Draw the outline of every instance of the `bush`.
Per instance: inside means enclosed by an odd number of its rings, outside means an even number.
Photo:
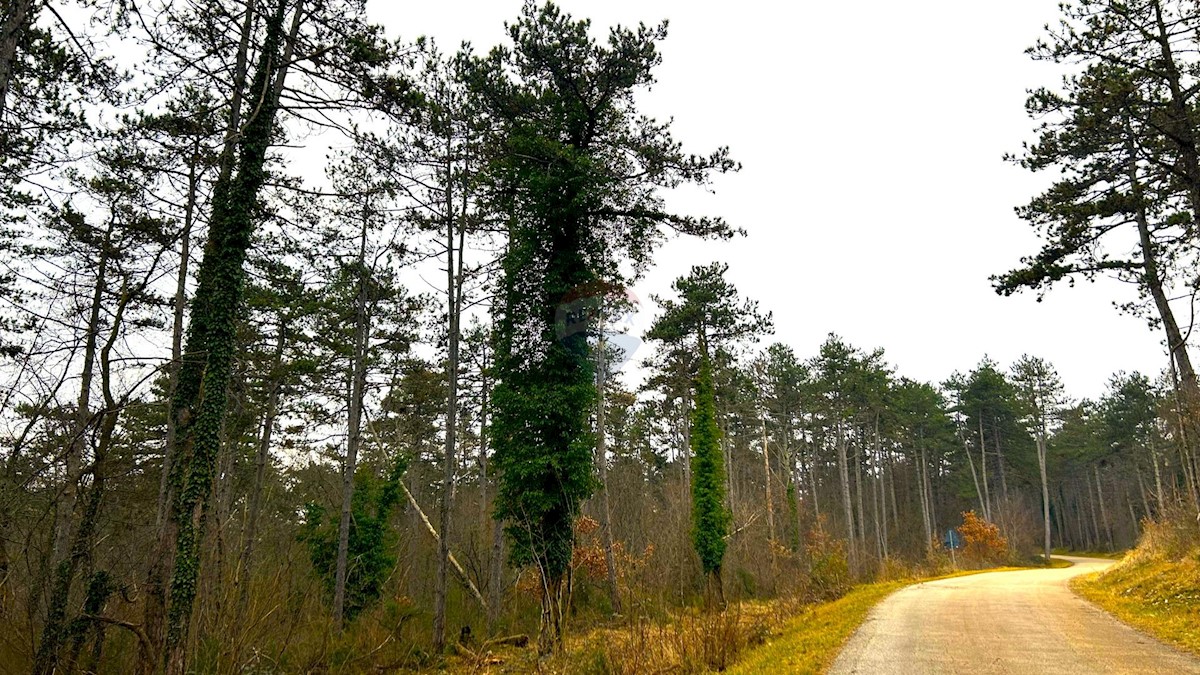
[[[806,550],[809,561],[809,600],[818,601],[834,599],[842,596],[850,589],[851,581],[848,561],[843,540],[832,538],[822,527],[818,526],[811,530],[807,539]]]
[[[353,620],[359,613],[377,600],[381,594],[383,584],[395,565],[395,534],[387,524],[400,496],[399,483],[406,467],[405,461],[398,461],[385,481],[379,481],[365,469],[356,472],[349,534],[344,613],[347,620]],[[326,510],[318,504],[310,503],[305,506],[304,522],[297,537],[308,546],[312,567],[320,577],[327,594],[331,598],[334,591],[338,538],[339,516],[326,519]]]
[[[1143,522],[1143,532],[1137,548],[1137,555],[1149,558],[1167,560],[1177,560],[1200,548],[1200,521],[1195,510],[1188,504],[1181,502],[1171,504],[1153,519],[1148,519]]]
[[[1008,542],[1000,533],[999,528],[994,524],[981,518],[973,510],[962,513],[963,523],[958,530],[964,541],[964,548],[963,557],[967,562],[977,565],[1000,564],[1008,559]]]

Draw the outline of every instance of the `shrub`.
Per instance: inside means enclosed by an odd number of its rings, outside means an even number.
[[[1000,533],[999,528],[994,524],[981,518],[973,510],[962,513],[963,523],[958,530],[964,541],[964,549],[963,556],[966,561],[979,565],[1000,563],[1005,561],[1008,556],[1008,542]]]
[[[1188,503],[1176,502],[1171,504],[1153,519],[1148,519],[1143,522],[1143,532],[1138,544],[1137,555],[1155,559],[1174,560],[1181,559],[1193,550],[1200,549],[1200,521],[1195,510]]]
[[[402,460],[396,464],[387,480],[380,481],[364,470],[356,471],[349,536],[344,612],[347,620],[351,620],[380,596],[383,584],[395,564],[395,533],[387,524],[400,496],[399,482],[407,465]],[[326,519],[326,510],[318,504],[308,503],[305,509],[304,523],[297,538],[307,544],[313,568],[320,576],[327,594],[332,597],[334,587],[338,541],[338,516]]]
[[[843,540],[832,538],[819,524],[809,532],[806,544],[806,551],[809,562],[808,574],[810,599],[816,601],[833,599],[844,595],[849,589],[851,580],[848,561]]]

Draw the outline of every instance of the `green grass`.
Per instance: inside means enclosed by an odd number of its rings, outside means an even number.
[[[1172,561],[1143,557],[1134,557],[1103,572],[1078,577],[1071,582],[1073,590],[1132,626],[1143,630],[1162,640],[1200,655],[1200,549],[1180,560]]]
[[[1065,555],[1083,557],[1118,560],[1122,560],[1128,551],[1124,550],[1120,551],[1085,551],[1071,550],[1063,548],[1054,548],[1051,555]]]
[[[727,672],[737,675],[749,675],[775,673],[821,673],[831,665],[852,633],[861,625],[872,607],[898,589],[921,582],[996,571],[1004,571],[1029,568],[1007,567],[959,572],[937,577],[881,582],[856,587],[840,599],[807,608],[785,624],[779,637],[765,645],[750,652]]]

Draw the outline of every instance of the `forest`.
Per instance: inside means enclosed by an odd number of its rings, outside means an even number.
[[[1148,522],[1191,522],[1200,509],[1200,386],[1188,352],[1200,214],[1200,59],[1196,45],[1200,14],[1190,3],[1156,0],[1070,2],[1029,56],[1071,67],[1059,88],[1033,90],[1026,104],[1037,138],[1009,160],[1054,181],[1017,210],[1043,246],[991,281],[1004,296],[1110,275],[1135,286],[1138,298],[1117,308],[1144,318],[1164,342],[1161,372],[1114,372],[1100,397],[1073,397],[1030,334],[1030,355],[1002,364],[984,355],[935,383],[906,378],[880,345],[856,345],[833,333],[820,344],[787,345],[773,338],[773,312],[735,288],[725,261],[701,261],[663,293],[640,302],[630,291],[671,237],[742,238],[742,224],[672,211],[667,195],[739,171],[735,148],[687,148],[638,105],[654,83],[668,24],[600,27],[551,3],[526,1],[497,47],[443,51],[433,38],[399,39],[368,20],[364,0],[0,0],[0,672],[341,673],[434,670],[494,643],[555,659],[591,629],[661,622],[682,611],[713,617],[745,601],[834,599],[856,584],[911,570],[1048,562],[1053,549],[1118,552],[1135,546]],[[555,666],[578,672],[636,672],[602,652],[599,667]],[[631,313],[653,313],[649,330],[631,334]]]

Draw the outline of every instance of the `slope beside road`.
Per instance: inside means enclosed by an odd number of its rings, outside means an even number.
[[[853,634],[829,672],[836,674],[874,674],[963,673],[982,674],[1037,673],[1200,673],[1200,659],[1174,649],[1126,625],[1077,596],[1068,588],[1071,577],[1104,569],[1114,561],[1068,557],[1075,564],[1068,568],[997,572],[926,582],[899,590],[872,609],[863,625]]]

